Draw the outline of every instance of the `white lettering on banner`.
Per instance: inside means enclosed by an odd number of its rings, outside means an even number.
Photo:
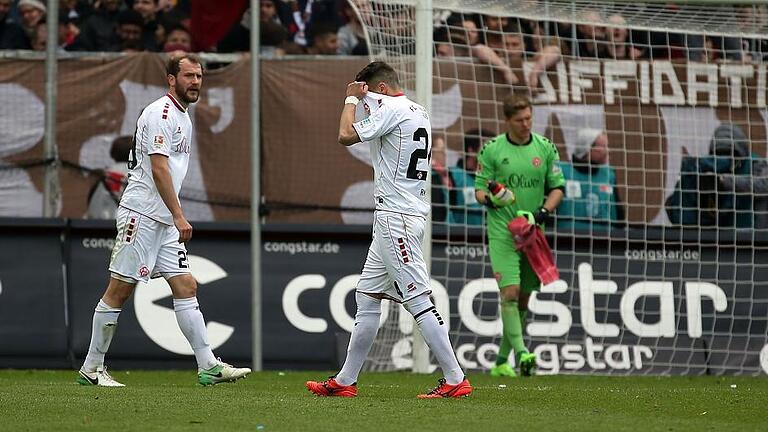
[[[561,356],[562,360],[562,368],[571,371],[580,370],[586,365],[595,370],[602,370],[608,368],[622,370],[627,370],[634,368],[639,370],[643,368],[643,359],[653,359],[653,352],[649,347],[642,345],[633,346],[617,344],[609,345],[595,344],[591,338],[587,337],[583,345],[569,344],[561,345],[559,352],[556,344],[542,344],[537,346],[534,351],[537,356],[537,374],[543,375],[558,374],[561,370]]]
[[[324,276],[318,274],[300,275],[291,280],[287,285],[283,293],[282,300],[283,311],[288,321],[298,329],[310,333],[322,333],[326,331],[328,326],[326,321],[321,318],[312,318],[307,316],[302,313],[298,305],[299,295],[303,292],[310,289],[321,289],[325,286],[326,280]]]
[[[219,107],[219,116],[215,124],[210,125],[210,129],[214,134],[218,134],[224,131],[231,124],[234,119],[235,110],[234,103],[234,91],[232,87],[215,87],[208,89],[208,105],[212,107]]]
[[[604,324],[597,323],[595,319],[595,311],[594,294],[613,294],[617,292],[618,288],[616,283],[610,280],[600,281],[593,280],[592,266],[586,263],[581,263],[578,267],[578,272],[579,290],[581,306],[581,322],[586,333],[596,337],[615,337],[619,335],[619,329],[617,325],[608,323]]]
[[[572,324],[572,316],[567,306],[557,301],[539,300],[537,295],[530,296],[528,307],[530,311],[537,315],[547,315],[556,317],[557,321],[541,322],[532,322],[527,325],[527,333],[531,336],[564,336],[569,332]],[[567,292],[568,288],[567,283],[561,279],[550,284],[541,287],[540,292],[546,294],[561,294]],[[582,300],[582,309],[584,304]]]
[[[193,350],[178,326],[174,310],[155,304],[159,300],[172,295],[170,287],[164,278],[156,278],[147,283],[139,283],[136,287],[134,298],[135,315],[140,326],[150,339],[162,348],[174,353],[184,355],[193,355]],[[197,281],[202,286],[227,277],[227,273],[214,262],[202,257],[193,255],[187,255],[192,275]],[[208,333],[208,339],[212,349],[216,349],[222,345],[230,338],[234,331],[234,327],[213,321],[209,321],[206,326]]]
[[[706,282],[688,282],[685,287],[686,291],[687,322],[688,330],[688,335],[693,338],[697,338],[702,336],[702,322],[701,307],[702,297],[706,296],[712,300],[715,311],[720,312],[724,312],[727,307],[727,299],[725,293],[717,285]]]
[[[578,267],[581,324],[586,334],[583,345],[567,344],[563,345],[541,344],[535,350],[547,355],[540,357],[539,366],[550,373],[558,373],[561,367],[570,370],[579,370],[586,366],[594,370],[643,368],[643,360],[654,357],[651,348],[642,345],[602,344],[593,343],[592,338],[618,337],[622,329],[639,337],[676,337],[676,320],[672,282],[642,281],[631,284],[621,293],[620,310],[621,323],[598,323],[596,319],[595,295],[616,295],[619,291],[616,283],[609,280],[594,280],[592,265],[582,262]],[[565,281],[559,280],[533,294],[529,303],[529,310],[537,315],[554,317],[530,322],[526,332],[533,337],[564,337],[570,332],[574,319],[568,305],[556,300],[540,300],[540,294],[564,294],[569,288]],[[491,320],[478,316],[473,307],[476,297],[488,293],[498,293],[496,281],[490,278],[470,280],[460,291],[457,302],[459,318],[466,329],[480,337],[498,337],[501,333],[502,325],[498,315]],[[305,290],[325,288],[326,278],[318,274],[297,276],[288,283],[283,293],[283,310],[289,322],[298,329],[308,333],[324,333],[329,327],[325,319],[306,316],[299,308],[299,297]],[[722,312],[727,309],[727,298],[724,291],[716,285],[704,282],[684,282],[688,336],[694,338],[702,337],[702,322],[701,303],[705,298],[713,302],[715,311]],[[329,297],[329,311],[338,326],[349,333],[354,326],[354,318],[346,309],[346,298],[355,288],[360,275],[347,275],[338,280],[331,290]],[[397,326],[402,336],[392,347],[391,358],[396,368],[405,369],[412,367],[411,351],[413,319],[405,309],[400,306]],[[487,343],[479,346],[464,343],[457,347],[457,355],[462,366],[468,368],[493,367],[489,359],[499,349],[496,345]],[[659,298],[659,321],[652,324],[642,323],[635,311],[635,303],[644,296],[655,296]],[[449,297],[446,289],[439,281],[431,280],[432,294],[437,308],[442,316],[451,317]],[[380,325],[385,323],[389,314],[383,312]],[[383,311],[389,311],[388,302],[382,302]]]
[[[674,63],[667,61],[606,60],[601,62],[592,60],[579,60],[566,63],[561,61],[554,67],[559,88],[555,89],[548,73],[538,76],[542,91],[533,97],[536,104],[546,104],[582,102],[588,91],[597,88],[594,80],[602,80],[603,102],[607,105],[617,104],[616,94],[629,90],[631,81],[637,80],[640,102],[642,104],[699,106],[698,96],[701,92],[706,95],[707,107],[717,107],[721,105],[719,94],[720,88],[726,88],[729,96],[727,104],[732,108],[742,108],[745,99],[754,91],[756,108],[766,108],[766,64],[723,64],[719,65],[693,62],[681,64],[683,76],[678,77]],[[534,62],[525,62],[522,67],[526,80],[534,66]],[[746,80],[756,77],[753,86],[747,87]],[[671,93],[664,93],[665,83],[669,86]],[[722,86],[718,85],[721,79],[726,83]],[[684,91],[681,80],[687,84]]]

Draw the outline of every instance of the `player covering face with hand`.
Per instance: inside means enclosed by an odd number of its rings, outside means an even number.
[[[530,101],[523,96],[511,95],[504,100],[503,107],[508,133],[493,138],[483,146],[478,155],[478,168],[475,180],[476,200],[489,207],[487,214],[487,233],[492,267],[500,290],[500,296],[503,333],[496,364],[491,370],[492,376],[517,376],[514,370],[508,363],[509,354],[513,348],[522,376],[530,376],[536,367],[536,356],[528,351],[522,338],[529,297],[540,285],[540,281],[523,253],[516,249],[515,242],[507,226],[512,219],[524,215],[538,225],[546,224],[564,196],[565,180],[558,164],[559,156],[557,149],[548,139],[531,131],[532,121],[532,109]]]
[[[381,313],[381,300],[387,299],[400,303],[413,315],[428,345],[434,354],[444,375],[435,389],[417,396],[421,398],[445,398],[468,396],[473,390],[459,365],[448,336],[448,324],[437,311],[430,298],[430,279],[421,248],[430,207],[425,188],[431,187],[428,179],[432,132],[428,114],[424,108],[410,100],[402,92],[397,75],[393,68],[384,62],[372,62],[358,73],[354,81],[347,86],[345,104],[341,115],[338,142],[346,147],[362,141],[370,144],[375,183],[374,199],[375,207],[373,237],[356,291],[357,311],[345,362],[340,372],[326,381],[307,381],[306,388],[319,396],[357,396],[357,378],[377,334]],[[369,116],[355,123],[356,107],[362,98]]]
[[[109,264],[110,278],[108,286],[94,312],[90,345],[85,361],[79,372],[78,383],[85,385],[123,387],[106,370],[104,359],[117,326],[117,321],[123,305],[133,292],[138,282],[147,282],[150,277],[164,277],[171,288],[175,313],[179,327],[191,345],[198,365],[198,382],[204,386],[241,378],[251,372],[249,368],[236,368],[216,358],[209,345],[206,325],[196,297],[197,283],[191,274],[185,244],[192,237],[192,227],[185,217],[179,201],[179,193],[188,167],[193,135],[192,124],[186,108],[199,99],[203,73],[200,60],[193,55],[185,54],[169,58],[167,66],[168,93],[145,108],[139,117],[128,164],[128,183],[120,201],[116,216],[117,236]]]

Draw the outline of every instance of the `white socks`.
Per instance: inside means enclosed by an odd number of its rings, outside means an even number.
[[[355,318],[355,325],[352,331],[345,362],[341,370],[336,376],[335,381],[342,385],[350,385],[356,382],[362,367],[368,355],[377,334],[381,312],[380,300],[358,292],[357,291],[356,296],[357,310]]]
[[[453,385],[460,383],[464,378],[464,373],[458,363],[457,359],[450,342],[448,332],[448,326],[439,314],[426,293],[403,303],[407,310],[413,315],[420,329],[427,344],[430,348],[441,368],[447,383]]]
[[[104,360],[105,355],[108,349],[117,326],[117,320],[121,310],[120,308],[113,308],[108,305],[101,299],[95,309],[93,318],[91,339],[88,352],[83,365],[83,369],[87,372],[94,372],[99,368],[103,368]]]
[[[173,299],[174,310],[179,327],[193,349],[199,369],[208,369],[216,365],[217,361],[209,345],[206,325],[196,297],[181,299]]]

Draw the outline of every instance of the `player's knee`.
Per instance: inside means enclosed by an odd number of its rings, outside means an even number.
[[[519,285],[509,285],[501,288],[500,292],[500,296],[502,301],[518,301],[520,296],[520,289]]]
[[[186,298],[195,297],[197,292],[197,281],[189,274],[181,274],[183,275],[174,276],[167,279],[172,291],[174,298]]]
[[[103,299],[110,307],[121,308],[125,302],[129,299],[135,287],[136,283],[129,280],[116,279],[117,278],[111,278]]]

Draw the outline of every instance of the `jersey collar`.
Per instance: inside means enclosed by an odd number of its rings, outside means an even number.
[[[505,133],[505,137],[508,142],[512,145],[517,146],[525,146],[529,145],[532,141],[533,137],[533,133],[531,133],[528,141],[524,143],[520,144],[513,142],[510,138],[508,133]]]
[[[178,109],[183,113],[184,112],[186,112],[186,109],[169,93],[166,94],[176,107]]]

